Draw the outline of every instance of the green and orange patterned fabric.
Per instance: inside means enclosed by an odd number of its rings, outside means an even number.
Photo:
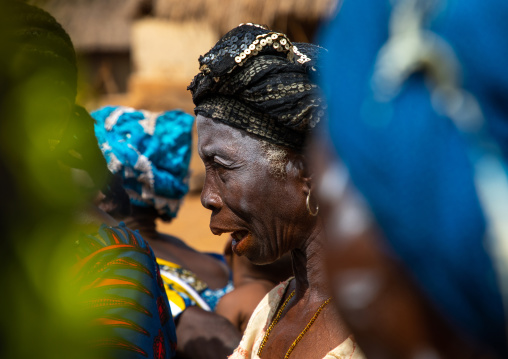
[[[139,233],[131,230],[122,223],[117,227],[110,227],[103,224],[96,235],[83,235],[76,243],[77,261],[73,268],[74,276],[80,289],[79,296],[82,308],[91,319],[92,329],[98,333],[91,344],[102,350],[102,354],[108,358],[152,358],[156,359],[171,358],[175,355],[176,345],[175,326],[161,276],[152,250]]]

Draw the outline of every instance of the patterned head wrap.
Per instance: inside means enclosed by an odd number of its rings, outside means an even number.
[[[242,24],[229,32],[207,53],[199,58],[200,70],[188,88],[192,93],[196,113],[244,130],[273,143],[299,150],[303,147],[307,133],[324,117],[325,106],[318,86],[311,80],[311,75],[317,74],[316,61],[324,49],[314,45],[303,43],[293,44],[285,34],[271,31],[259,25],[249,24]]]
[[[124,107],[116,107],[108,106],[91,113],[96,120],[95,133],[110,170],[121,175],[132,204],[144,207],[152,207],[156,209],[163,220],[168,220],[176,216],[182,198],[188,191],[187,178],[191,152],[193,117],[179,110],[160,113],[156,113]]]

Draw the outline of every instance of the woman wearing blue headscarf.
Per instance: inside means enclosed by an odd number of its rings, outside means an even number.
[[[124,187],[129,195],[132,209],[131,215],[123,219],[127,227],[138,230],[154,250],[159,265],[173,315],[178,318],[177,333],[180,345],[187,335],[194,337],[200,333],[180,333],[189,316],[196,322],[204,319],[209,331],[221,325],[215,332],[222,336],[220,340],[224,347],[230,345],[231,349],[218,349],[214,355],[230,354],[239,340],[239,333],[219,316],[212,313],[219,299],[232,289],[227,264],[214,256],[196,251],[174,236],[158,232],[156,226],[157,218],[169,223],[176,216],[181,202],[188,191],[189,164],[191,155],[193,116],[178,110],[157,113],[125,107],[108,106],[91,113],[96,120],[95,133],[109,168],[113,173],[122,178]]]

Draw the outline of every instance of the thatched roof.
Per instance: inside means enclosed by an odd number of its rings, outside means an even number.
[[[334,12],[341,0],[33,0],[52,13],[69,33],[78,51],[102,51],[128,50],[130,46],[130,32],[132,20],[147,14],[172,21],[185,21],[190,20],[205,21],[213,27],[220,35],[242,22],[253,22],[268,25],[282,31],[288,31],[302,32],[298,27],[316,23],[331,16]]]
[[[176,21],[195,20],[206,20],[223,33],[243,22],[250,22],[271,25],[277,20],[291,18],[300,20],[317,22],[333,15],[340,0],[153,0],[153,11],[156,16]]]
[[[78,51],[98,51],[105,50],[109,51],[128,50],[130,47],[130,38],[131,24],[134,19],[143,13],[143,8],[150,5],[150,1],[144,0],[47,0],[41,5],[48,11],[58,20],[67,31],[71,37],[75,46]]]

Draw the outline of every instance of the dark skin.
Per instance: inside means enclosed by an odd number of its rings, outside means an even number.
[[[330,296],[329,284],[323,266],[325,241],[320,220],[307,212],[305,200],[313,185],[302,156],[292,151],[288,152],[287,178],[276,178],[270,171],[270,165],[263,150],[261,140],[242,131],[214,120],[198,116],[197,121],[199,154],[206,166],[206,177],[201,199],[203,206],[212,210],[210,228],[214,234],[231,233],[236,242],[232,247],[236,254],[243,255],[256,264],[272,263],[287,252],[291,252],[295,278],[284,295],[284,301],[294,289],[296,294],[287,305],[279,322],[274,328],[267,342],[262,357],[267,358],[282,358],[322,303]],[[327,306],[291,354],[295,358],[321,358],[344,341],[350,335],[333,306]]]
[[[207,359],[223,359],[230,355],[238,345],[241,339],[241,334],[227,319],[213,312],[209,312],[195,306],[187,308],[177,319],[176,323],[176,332],[178,341],[176,358]]]
[[[246,257],[237,255],[232,252],[231,245],[232,239],[226,243],[225,256],[227,261],[232,270],[234,290],[228,293],[221,298],[215,310],[216,313],[225,317],[243,334],[250,318],[256,307],[266,294],[278,284],[292,276],[291,258],[288,253],[272,264],[259,266],[252,263]]]
[[[170,235],[161,233],[156,230],[156,222],[158,215],[155,209],[133,206],[132,215],[125,219],[124,221],[129,228],[138,229],[143,238],[148,242],[154,252],[155,256],[179,265],[195,273],[197,277],[203,281],[212,289],[222,288],[227,285],[229,274],[229,270],[226,264],[209,255],[197,251],[186,244],[180,239]]]
[[[354,334],[356,339],[367,357],[377,359],[400,359],[417,357],[425,354],[433,358],[493,358],[484,348],[475,347],[471,340],[466,340],[433,306],[386,245],[382,233],[366,208],[359,206],[363,223],[352,230],[338,224],[344,213],[357,205],[358,194],[351,184],[344,187],[344,191],[334,192],[343,181],[338,171],[346,171],[343,167],[331,170],[338,162],[336,157],[332,154],[330,145],[321,139],[314,142],[310,152],[317,180],[323,189],[317,191],[329,241],[327,248],[327,270],[329,277],[329,282],[334,294],[334,304]],[[348,288],[363,283],[367,284],[367,290],[361,293],[360,301],[348,294]],[[332,179],[335,189],[327,186],[325,178]],[[339,176],[330,178],[332,172]]]
[[[259,303],[264,297],[274,286],[272,282],[263,279],[261,280],[256,280],[245,284],[237,288],[223,297],[221,299],[217,305],[215,312],[225,318],[241,333],[245,331],[250,317]]]

